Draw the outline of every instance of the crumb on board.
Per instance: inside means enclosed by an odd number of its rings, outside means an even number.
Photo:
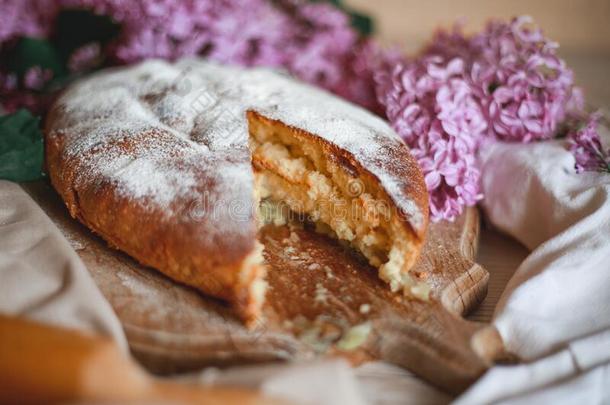
[[[352,326],[344,319],[336,318],[325,315],[318,315],[314,320],[310,320],[300,315],[293,319],[290,325],[294,326],[294,332],[300,341],[308,345],[317,353],[325,353],[333,346],[342,351],[352,351],[363,345],[366,341],[372,329],[372,325],[369,321],[356,325]]]
[[[370,304],[366,304],[365,302],[365,304],[361,304],[359,308],[359,312],[362,314],[367,314],[369,313],[371,308]]]
[[[315,297],[315,301],[319,303],[326,303],[328,299],[328,291],[321,282],[316,284]]]
[[[331,279],[335,277],[332,270],[329,266],[324,266],[325,273],[327,278]]]
[[[346,332],[336,345],[337,348],[343,351],[351,351],[356,349],[362,345],[367,339],[372,329],[370,322],[365,322],[360,324],[359,324],[352,327]]]
[[[410,287],[410,293],[415,297],[423,301],[428,301],[430,296],[431,287],[427,283],[423,282],[420,282]]]

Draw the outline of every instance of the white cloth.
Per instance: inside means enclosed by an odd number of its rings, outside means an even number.
[[[610,174],[589,173],[575,174],[574,159],[566,149],[564,141],[549,141],[530,145],[496,143],[486,144],[481,153],[485,214],[492,224],[517,239],[532,251],[510,281],[496,309],[494,322],[508,349],[529,362],[518,366],[500,366],[492,368],[486,375],[457,400],[456,404],[471,404],[499,402],[522,403],[543,400],[556,404],[587,403],[610,403]]]
[[[258,365],[232,368],[223,371],[213,368],[209,368],[198,374],[187,377],[187,380],[195,381],[203,384],[237,386],[252,388],[258,388],[262,393],[280,398],[288,398],[304,404],[332,405],[339,404],[362,405],[367,404],[365,398],[360,390],[352,368],[345,360],[338,359],[334,360],[323,360],[285,364]]]
[[[120,324],[110,305],[103,296],[93,281],[79,257],[59,230],[37,204],[17,184],[0,180],[0,313],[30,318],[41,322],[111,337],[123,350],[127,352],[127,343]]]

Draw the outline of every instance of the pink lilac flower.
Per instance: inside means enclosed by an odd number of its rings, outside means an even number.
[[[474,56],[470,38],[467,38],[463,32],[464,21],[460,20],[453,25],[452,30],[437,29],[434,34],[431,41],[426,46],[421,54],[436,55],[443,55],[448,58],[459,58],[467,62],[473,61]]]
[[[361,38],[351,25],[349,16],[332,5],[324,3],[298,3],[288,13],[292,18],[295,28],[292,39],[288,40],[287,70],[300,79],[330,91],[380,115],[384,115],[383,108],[376,98],[374,75],[376,71],[396,60],[394,50],[387,51],[372,39]]]
[[[295,20],[300,26],[289,51],[291,56],[288,65],[288,69],[300,78],[308,82],[326,88],[331,89],[337,86],[341,80],[346,59],[357,42],[358,36],[351,26],[347,15],[331,5],[322,3],[309,3],[295,9]]]
[[[34,66],[27,70],[24,76],[23,80],[25,88],[31,90],[41,90],[44,86],[53,76],[53,72],[48,69],[43,69],[38,66]]]
[[[212,59],[222,62],[251,66],[261,65],[275,67],[285,65],[288,59],[286,49],[286,42],[294,35],[290,19],[265,0],[241,0],[237,1],[218,2],[220,3],[211,24],[211,49],[207,56]]]
[[[482,32],[469,38],[465,37],[458,26],[450,33],[440,31],[434,38],[426,53],[439,54],[449,57],[460,56],[468,65],[471,84],[479,96],[489,122],[488,134],[498,139],[509,141],[527,142],[552,138],[569,111],[570,103],[577,103],[578,94],[574,94],[573,73],[557,55],[557,44],[545,38],[541,30],[534,26],[531,18],[525,16],[513,19],[510,23],[499,21],[491,21]]]
[[[385,106],[388,119],[396,131],[403,137],[423,170],[427,187],[430,192],[430,212],[433,222],[443,219],[454,220],[463,210],[464,206],[472,206],[482,198],[479,189],[480,173],[476,164],[477,139],[487,130],[487,122],[475,95],[464,78],[465,68],[464,62],[461,58],[446,59],[440,56],[428,56],[396,65],[391,71],[381,71],[376,75],[379,101]]]
[[[171,0],[150,1],[142,0],[129,1],[117,0],[62,0],[62,5],[66,7],[77,7],[91,10],[98,14],[108,16],[121,25],[121,32],[119,36],[106,51],[110,59],[118,63],[132,63],[148,58],[154,58],[175,59],[181,56],[197,54],[208,42],[208,29],[211,17],[209,10],[213,1],[203,1],[187,0],[183,1]]]
[[[0,72],[0,90],[1,110],[10,113],[22,108],[26,108],[35,114],[43,114],[47,111],[52,97],[48,94],[42,91],[44,87],[53,76],[52,71],[35,66],[27,70],[21,82],[15,73],[4,73]]]
[[[376,96],[375,82],[374,78],[375,72],[385,69],[394,64],[398,59],[395,50],[388,50],[382,49],[374,40],[366,39],[358,42],[354,47],[345,57],[343,63],[342,74],[339,81],[335,83],[328,90],[381,116],[385,116],[384,108],[379,102]]]
[[[465,36],[459,24],[450,31],[438,31],[431,42],[417,58],[395,65],[394,69],[379,69],[375,76],[379,101],[385,106],[386,114],[394,128],[407,142],[423,168],[430,195],[432,219],[451,219],[461,212],[464,206],[475,204],[481,197],[478,190],[479,173],[475,157],[480,144],[487,139],[523,142],[548,139],[556,136],[560,127],[582,118],[584,104],[581,90],[574,86],[572,72],[557,55],[557,45],[547,39],[528,17],[520,17],[508,22],[491,21],[482,32],[469,37]]]
[[[360,40],[345,14],[329,4],[294,3],[287,1],[272,2],[268,0],[162,0],[158,1],[138,0],[127,2],[123,0],[8,0],[0,4],[0,35],[0,48],[4,40],[26,35],[48,36],[53,28],[53,20],[61,8],[82,8],[110,17],[122,27],[119,36],[101,51],[106,62],[112,64],[127,64],[150,58],[176,59],[183,56],[201,55],[220,62],[249,66],[260,65],[285,68],[299,78],[345,96],[367,107],[379,108],[374,95],[371,60],[365,59],[372,55],[371,46]],[[98,62],[96,45],[91,44],[77,50],[68,60],[69,71],[88,70]],[[18,27],[13,21],[24,21]]]
[[[16,74],[14,73],[4,74],[0,73],[0,93],[4,92],[8,92],[16,90],[18,85],[18,79]]]
[[[81,72],[89,70],[98,66],[102,57],[101,53],[102,51],[99,43],[89,43],[75,50],[70,56],[67,64],[68,68],[71,72]]]
[[[573,83],[573,73],[556,54],[557,45],[545,39],[538,28],[528,28],[529,19],[517,18],[509,24],[491,23],[483,33],[475,38],[474,45],[482,56],[484,63],[495,72],[489,83],[484,83],[483,91],[489,96],[485,99],[493,134],[500,139],[527,142],[534,140],[548,139],[554,137],[558,126],[565,118],[567,104],[571,98]]]
[[[606,172],[610,173],[610,148],[604,151],[598,131],[598,127],[601,117],[601,113],[595,113],[590,115],[586,123],[579,129],[574,131],[568,135],[569,139],[569,148],[575,159],[575,168],[577,172],[590,171]]]
[[[202,1],[192,0],[132,1],[128,3],[120,0],[64,0],[64,4],[92,9],[97,13],[110,16],[122,26],[120,37],[108,49],[109,57],[119,63],[132,63],[149,58],[160,58],[174,60],[183,56],[202,54],[217,61],[248,66],[265,64],[271,66],[281,65],[285,59],[285,42],[290,26],[288,19],[266,0],[212,0]]]
[[[44,38],[51,32],[53,22],[59,9],[57,0],[4,0],[0,2],[0,47],[3,42],[23,36]]]

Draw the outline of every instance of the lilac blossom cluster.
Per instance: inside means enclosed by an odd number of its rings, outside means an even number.
[[[46,37],[51,33],[53,23],[57,14],[58,8],[57,0],[20,0],[13,1],[9,0],[0,2],[0,52],[9,43],[19,37]],[[13,72],[4,72],[0,70],[0,94],[2,107],[8,111],[12,111],[20,107],[24,107],[36,112],[40,111],[46,103],[46,97],[34,94],[43,87],[46,82],[52,78],[52,72],[38,67],[34,67],[24,74],[21,83]]]
[[[380,101],[386,108],[386,113],[395,130],[403,137],[423,170],[427,187],[431,193],[430,202],[431,217],[433,220],[444,219],[453,220],[462,210],[463,206],[474,205],[482,197],[478,189],[480,173],[477,167],[475,157],[478,137],[487,129],[487,122],[480,105],[467,80],[464,79],[465,67],[463,60],[459,58],[448,60],[439,54],[422,57],[410,62],[397,64],[388,72],[380,71],[376,76]]]
[[[593,113],[582,127],[568,134],[570,151],[575,156],[575,167],[577,172],[589,171],[610,173],[610,148],[604,151],[598,130],[599,121],[602,117],[600,113]]]
[[[183,56],[197,55],[204,53],[209,57],[222,62],[237,63],[250,66],[260,64],[274,66],[283,64],[282,38],[288,28],[290,29],[289,19],[264,0],[209,0],[205,1],[189,0],[171,0],[155,1],[139,0],[126,2],[122,0],[58,0],[64,8],[81,8],[91,10],[100,15],[109,16],[121,26],[120,36],[105,50],[113,62],[123,64],[132,63],[149,58],[157,58],[173,60]]]
[[[528,17],[515,18],[509,25],[499,22],[492,22],[482,34],[474,37],[472,41],[475,58],[473,62],[473,81],[477,83],[483,95],[483,101],[490,123],[490,134],[502,140],[525,142],[552,138],[565,118],[572,100],[574,86],[573,73],[557,55],[558,44],[550,41],[544,37],[540,29],[532,25],[532,20]]]
[[[20,36],[41,37],[49,36],[58,8],[57,0],[9,0],[0,2],[0,46],[6,41]]]
[[[61,9],[87,9],[97,14],[111,17],[121,28],[120,35],[103,49],[96,43],[86,44],[69,57],[68,68],[72,73],[92,69],[101,60],[106,60],[106,64],[128,64],[149,58],[176,59],[184,56],[199,55],[221,62],[249,66],[266,66],[283,68],[303,80],[327,89],[368,108],[378,110],[372,77],[373,67],[371,55],[377,49],[372,42],[364,39],[351,27],[349,17],[343,12],[327,3],[292,2],[288,0],[273,2],[266,0],[171,0],[155,1],[139,0],[127,2],[120,0],[8,0],[0,3],[0,47],[19,36],[48,37],[52,32],[55,18]],[[0,91],[3,95],[5,109],[10,110],[23,106],[38,111],[45,108],[34,105],[38,98],[35,92],[50,78],[48,72],[34,71],[29,75],[37,79],[35,88],[13,74],[0,71]]]
[[[557,55],[557,45],[545,38],[528,17],[518,17],[509,22],[491,21],[483,31],[470,37],[465,36],[459,27],[449,32],[440,30],[418,57],[404,60],[385,71],[378,71],[375,76],[378,98],[395,130],[404,138],[420,162],[431,197],[431,216],[433,220],[452,219],[461,213],[464,207],[474,205],[481,198],[476,155],[478,147],[484,139],[525,142],[548,139],[557,135],[558,128],[573,110],[582,110],[582,95],[574,86],[572,72]]]

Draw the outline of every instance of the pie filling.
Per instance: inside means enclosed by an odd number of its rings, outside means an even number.
[[[260,118],[255,114],[249,114],[250,146],[255,177],[255,188],[256,198],[259,202],[258,219],[260,224],[272,223],[279,225],[296,220],[301,221],[306,220],[314,224],[316,231],[327,234],[348,245],[364,256],[371,265],[378,269],[379,277],[389,284],[392,291],[402,290],[408,294],[427,300],[429,289],[426,284],[418,281],[408,273],[416,257],[413,242],[414,236],[402,225],[395,207],[389,201],[385,193],[376,182],[344,157],[329,150],[322,141],[310,136],[302,135],[281,123]]]

